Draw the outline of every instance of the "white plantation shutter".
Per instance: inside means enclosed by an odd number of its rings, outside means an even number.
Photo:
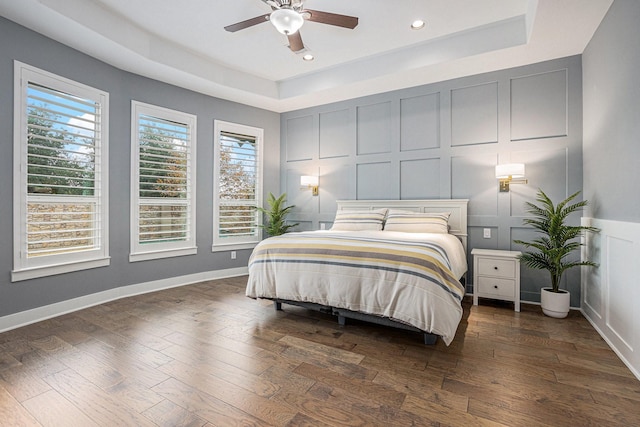
[[[196,253],[195,240],[195,131],[196,116],[136,102],[132,106],[132,121],[133,161],[132,174],[135,178],[132,184],[132,252],[130,257],[131,261],[191,254]]]
[[[14,164],[19,177],[15,182],[14,219],[15,247],[13,281],[104,265],[108,265],[107,218],[107,128],[108,94],[17,62],[15,66],[16,84],[16,122]]]
[[[261,152],[262,130],[255,128],[224,122],[216,121],[215,128],[215,133],[217,137],[215,153],[217,166],[214,181],[215,210],[214,217],[214,251],[216,246],[237,245],[258,242],[261,233],[259,226],[261,217],[255,207],[261,206]]]

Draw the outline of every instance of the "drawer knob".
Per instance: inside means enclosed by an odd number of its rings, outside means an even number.
[[[498,270],[498,267],[496,266],[493,267],[495,268],[493,269]]]
[[[493,286],[495,287],[493,288],[498,289],[498,286],[496,285]]]

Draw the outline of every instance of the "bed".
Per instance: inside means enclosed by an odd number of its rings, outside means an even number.
[[[273,300],[276,310],[280,310],[283,303],[301,306],[335,315],[342,326],[350,318],[421,332],[426,344],[434,344],[439,336],[446,345],[451,344],[462,315],[461,303],[465,290],[461,280],[467,270],[466,252],[467,234],[467,199],[447,199],[443,200],[412,200],[390,201],[362,200],[339,201],[333,229],[291,233],[266,239],[256,246],[249,260],[249,275],[246,291],[247,297]],[[382,217],[382,225],[377,224]]]

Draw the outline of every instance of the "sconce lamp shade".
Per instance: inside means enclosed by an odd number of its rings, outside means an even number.
[[[495,169],[495,173],[496,179],[507,179],[511,178],[516,179],[521,179],[525,177],[525,165],[521,163],[513,163],[511,164],[506,164],[496,165]]]
[[[297,12],[289,8],[281,8],[272,12],[269,19],[276,29],[281,33],[285,35],[289,35],[293,34],[301,28],[304,22],[303,17]]]
[[[311,187],[318,186],[319,182],[319,181],[317,176],[301,176],[300,181],[300,185],[303,186],[309,186]]]

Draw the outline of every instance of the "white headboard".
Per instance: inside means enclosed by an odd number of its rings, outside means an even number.
[[[417,212],[432,213],[450,212],[449,223],[449,227],[450,233],[455,235],[461,240],[466,252],[467,248],[467,211],[468,199],[422,199],[418,200],[337,200],[338,210],[370,210],[383,208],[408,210]]]

